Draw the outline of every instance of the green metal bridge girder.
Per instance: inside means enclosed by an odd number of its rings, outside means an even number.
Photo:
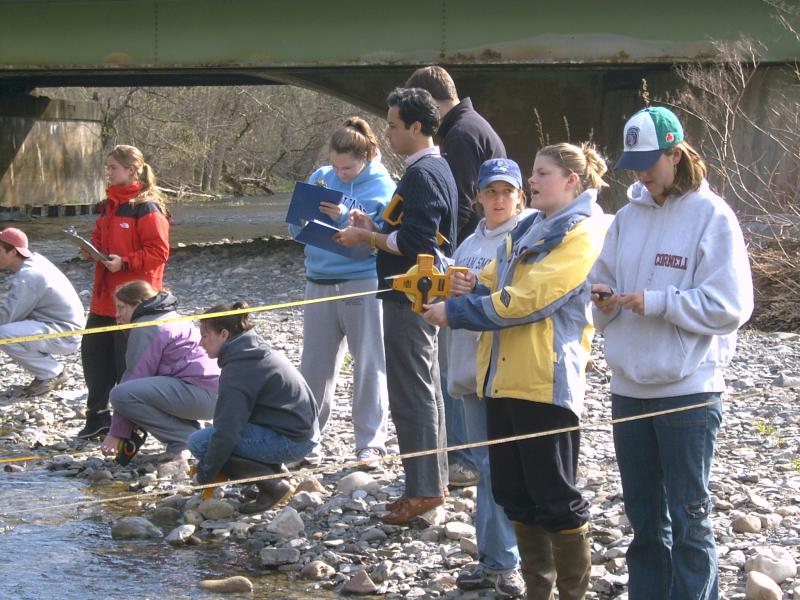
[[[88,70],[92,72],[217,69],[319,68],[416,65],[426,63],[489,65],[606,65],[667,64],[690,61],[713,61],[718,55],[712,40],[732,41],[745,36],[766,44],[766,62],[784,62],[800,58],[800,41],[775,19],[775,10],[764,0],[679,0],[649,5],[641,0],[572,0],[564,3],[551,0],[404,0],[397,2],[334,0],[0,0],[0,79],[46,71]]]

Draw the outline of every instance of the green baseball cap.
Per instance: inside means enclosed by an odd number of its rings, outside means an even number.
[[[650,168],[660,157],[664,151],[676,145],[684,139],[684,133],[680,122],[673,112],[663,107],[650,107],[641,110],[632,116],[625,124],[623,140],[625,150],[615,165],[614,169],[625,169],[637,171],[644,171]]]

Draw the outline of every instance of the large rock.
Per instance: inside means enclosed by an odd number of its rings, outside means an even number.
[[[111,528],[112,539],[120,540],[127,539],[155,539],[163,537],[163,533],[147,519],[142,517],[124,517],[115,523]]]
[[[764,574],[771,578],[775,583],[780,584],[790,578],[796,577],[797,569],[797,565],[790,551],[784,548],[778,546],[775,546],[763,549],[760,549],[756,555],[747,560],[745,567],[746,572],[756,571]]]
[[[366,571],[357,571],[352,577],[345,582],[340,591],[343,594],[350,594],[365,595],[374,594],[378,589],[375,583],[370,578]]]
[[[235,511],[233,505],[223,500],[217,499],[211,499],[204,501],[199,505],[198,510],[207,520],[223,520],[232,519]]]
[[[288,564],[292,564],[298,562],[300,559],[300,551],[294,548],[263,548],[260,553],[260,559],[263,566],[272,567]]]
[[[290,538],[296,537],[302,532],[304,532],[304,522],[294,508],[290,507],[286,507],[277,514],[272,521],[268,524],[267,529],[270,533],[274,533],[283,537]]]
[[[361,471],[356,471],[347,475],[338,481],[337,486],[337,492],[346,494],[350,494],[356,490],[363,490],[369,493],[374,493],[380,490],[380,485],[368,474]]]
[[[153,523],[160,526],[173,526],[180,520],[181,514],[179,510],[175,508],[167,506],[157,506],[149,516],[149,520]]]
[[[289,505],[299,511],[303,511],[309,508],[315,508],[321,506],[324,502],[322,495],[318,492],[298,491],[292,498]]]
[[[743,515],[735,518],[732,522],[733,531],[739,533],[757,533],[761,531],[761,521],[758,516]]]
[[[782,600],[782,593],[781,589],[771,578],[764,574],[757,571],[751,571],[748,576],[745,593],[747,600]]]
[[[331,578],[336,572],[334,568],[321,560],[314,560],[305,566],[300,572],[300,576],[307,579],[316,580],[325,580]]]
[[[326,489],[318,479],[312,477],[302,481],[297,487],[296,490],[298,492],[302,491],[306,492],[317,493],[324,495],[326,493]]]
[[[459,546],[462,552],[466,553],[473,558],[477,558],[478,554],[478,547],[475,538],[463,537],[459,540]]]
[[[193,535],[196,529],[195,525],[184,524],[174,529],[167,535],[166,540],[169,543],[176,546],[185,544],[189,538]]]
[[[449,539],[456,540],[466,537],[475,537],[476,533],[475,527],[469,524],[458,521],[452,521],[445,524],[444,530],[445,534]]]
[[[245,577],[241,576],[234,576],[225,579],[207,580],[200,581],[200,588],[213,592],[220,593],[249,593],[253,591],[253,585],[251,581]]]

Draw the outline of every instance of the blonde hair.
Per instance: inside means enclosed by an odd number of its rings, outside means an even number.
[[[371,161],[377,156],[378,146],[377,138],[368,123],[360,117],[350,117],[344,121],[343,125],[333,133],[330,143],[330,150],[342,154],[351,154],[356,158]]]
[[[572,173],[577,174],[580,184],[579,193],[588,188],[601,189],[609,185],[603,179],[603,175],[607,172],[608,168],[605,160],[592,143],[586,141],[579,146],[567,143],[562,143],[545,146],[537,152],[537,156],[545,156],[551,159],[567,176]]]
[[[162,213],[166,214],[167,210],[165,200],[157,188],[155,174],[149,164],[145,162],[143,154],[138,148],[128,145],[117,145],[109,152],[107,156],[113,159],[125,168],[134,168],[136,175],[136,180],[141,184],[141,192],[131,203],[138,204],[146,202],[153,202],[158,205]]]
[[[115,293],[116,299],[130,306],[137,306],[145,301],[155,297],[159,292],[148,282],[141,280],[134,280],[121,285],[116,288]]]
[[[681,149],[681,157],[676,166],[675,176],[672,184],[665,194],[670,195],[681,196],[690,191],[697,190],[707,175],[707,168],[704,161],[697,151],[685,141],[681,141],[673,147],[666,150],[663,154],[670,155],[674,154],[675,149]]]

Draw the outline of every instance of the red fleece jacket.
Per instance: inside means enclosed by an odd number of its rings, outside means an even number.
[[[161,290],[165,265],[169,257],[169,218],[161,212],[159,205],[154,202],[133,203],[141,191],[140,185],[136,183],[128,186],[112,186],[107,189],[107,199],[100,204],[99,215],[92,236],[92,242],[102,253],[119,255],[123,261],[123,269],[117,272],[111,272],[101,263],[96,263],[94,283],[90,312],[97,315],[115,316],[114,290],[121,284],[135,280],[145,280],[157,290]]]

